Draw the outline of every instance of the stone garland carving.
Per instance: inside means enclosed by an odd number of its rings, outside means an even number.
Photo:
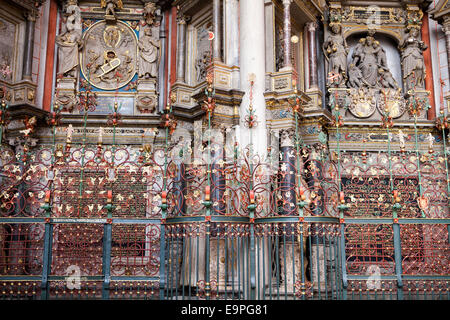
[[[80,8],[74,4],[69,4],[66,9],[66,13],[68,16],[62,27],[62,33],[56,37],[56,42],[58,45],[58,75],[66,77],[76,77],[75,71],[78,66],[78,57],[79,51],[82,47],[82,30]]]

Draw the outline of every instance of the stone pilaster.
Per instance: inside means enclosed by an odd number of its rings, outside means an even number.
[[[25,14],[26,20],[25,30],[24,49],[23,64],[22,75],[22,79],[31,81],[32,77],[33,56],[34,42],[34,38],[36,18],[38,17],[38,12],[34,11],[29,11]]]
[[[177,18],[178,33],[177,46],[177,59],[176,78],[177,82],[185,82],[185,71],[186,49],[186,25],[189,17],[185,16],[181,14]]]

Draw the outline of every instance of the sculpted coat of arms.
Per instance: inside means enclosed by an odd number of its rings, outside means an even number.
[[[366,118],[371,116],[374,112],[376,108],[377,103],[374,91],[364,87],[357,89],[350,89],[351,99],[352,102],[349,108],[350,112],[356,117],[361,118]]]
[[[84,77],[95,87],[105,90],[113,90],[128,84],[137,72],[137,38],[134,32],[126,23],[119,21],[115,24],[109,24],[104,21],[101,21],[94,24],[85,32],[84,39],[85,45],[82,52],[81,61],[81,67]]]

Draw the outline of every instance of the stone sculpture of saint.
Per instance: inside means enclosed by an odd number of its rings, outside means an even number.
[[[332,33],[327,38],[323,46],[324,51],[326,57],[328,61],[328,77],[340,75],[336,80],[328,81],[340,86],[346,83],[347,75],[347,59],[348,49],[347,44],[342,34],[342,29],[341,25],[337,23],[332,23],[334,24],[330,24]]]
[[[423,59],[423,51],[427,49],[427,45],[422,41],[419,40],[419,29],[415,27],[411,27],[400,46],[402,53],[403,79],[405,83],[407,90],[414,88],[419,89],[424,88],[424,82],[426,71]]]
[[[138,43],[139,51],[138,66],[139,70],[138,73],[140,78],[156,78],[158,74],[158,60],[159,56],[158,54],[158,50],[160,46],[159,41],[153,38],[151,28],[145,28],[144,31],[144,35],[139,39]]]
[[[63,25],[61,34],[56,37],[56,42],[58,46],[58,75],[70,77],[76,77],[75,72],[78,65],[78,55],[82,45],[82,31],[80,10],[78,6],[74,5],[69,5],[66,10],[67,17],[66,21]]]

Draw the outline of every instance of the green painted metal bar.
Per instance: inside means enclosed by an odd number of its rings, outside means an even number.
[[[112,225],[108,223],[104,225],[103,248],[103,265],[102,263],[103,271],[103,278],[104,276],[102,287],[102,299],[106,300],[109,299],[109,295],[111,276],[111,254],[112,232]]]
[[[402,278],[405,280],[431,280],[450,281],[450,275],[412,275],[402,274]]]
[[[295,285],[296,281],[295,266],[295,242],[295,228],[294,230],[295,225],[293,223],[291,226],[291,237],[290,242],[291,240],[291,246],[292,250],[291,251],[293,264],[292,262],[292,281],[293,285],[292,288],[293,297],[294,301],[296,298]]]
[[[209,221],[206,221],[205,226],[205,232],[206,230],[205,239],[205,250],[204,254],[205,262],[205,292],[206,300],[210,300],[210,289],[211,291],[210,282],[210,249],[211,251],[210,244],[210,240],[211,226]]]
[[[316,261],[316,267],[317,279],[318,291],[318,295],[319,301],[322,297],[321,292],[321,284],[320,277],[321,279],[320,266],[320,257],[319,259],[320,254],[319,252],[320,248],[320,244],[318,236],[318,232],[316,227],[314,224],[315,234],[314,236],[315,238],[316,247],[315,245]]]
[[[38,218],[18,217],[2,217],[4,218],[0,218],[0,223],[11,224],[17,224],[36,223],[42,223],[46,222],[46,218]]]
[[[417,171],[419,182],[419,197],[422,197],[423,195],[423,190],[421,177],[420,160],[420,154],[418,148],[418,139],[417,120],[417,114],[414,114],[414,122],[415,142],[415,149],[416,155]],[[421,208],[420,210],[422,218],[425,218],[425,214],[423,210]]]
[[[166,255],[165,257],[166,252],[165,231],[165,224],[161,222],[160,231],[160,257],[159,278],[159,294],[160,300],[164,300],[165,296],[164,295],[166,283]]]
[[[343,299],[347,301],[347,295],[348,279],[346,267],[346,261],[345,240],[345,225],[343,222],[340,227],[340,232],[341,232],[340,236],[340,240],[341,270],[342,277],[343,291]]]
[[[53,231],[53,225],[50,223],[46,223],[45,226],[44,240],[43,259],[42,269],[41,290],[41,300],[49,300],[49,288],[48,284],[49,276],[51,272],[52,251]]]
[[[309,260],[310,280],[313,281],[313,274],[312,259],[313,255],[312,248],[312,239],[311,224],[309,224],[307,228],[308,234],[309,254],[310,259]],[[304,275],[302,278],[302,299],[306,301],[306,294],[305,281],[306,279]],[[302,265],[302,273],[305,274],[304,269],[305,269],[304,262]],[[301,239],[302,251],[303,253],[303,236]],[[301,224],[301,228],[303,229],[304,224]]]
[[[286,255],[286,226],[287,225],[283,224],[283,236],[282,234],[283,242],[283,257],[284,269],[283,267],[284,275],[284,294],[286,300],[287,294],[287,272]]]
[[[393,227],[393,233],[394,251],[395,267],[397,282],[397,296],[398,300],[403,300],[404,296],[403,297],[403,292],[402,269],[402,263],[401,244],[400,225],[394,222]]]
[[[18,276],[12,275],[0,275],[0,281],[37,281],[42,280],[42,274],[40,275],[33,276],[17,275]],[[47,278],[48,280],[48,277]]]

